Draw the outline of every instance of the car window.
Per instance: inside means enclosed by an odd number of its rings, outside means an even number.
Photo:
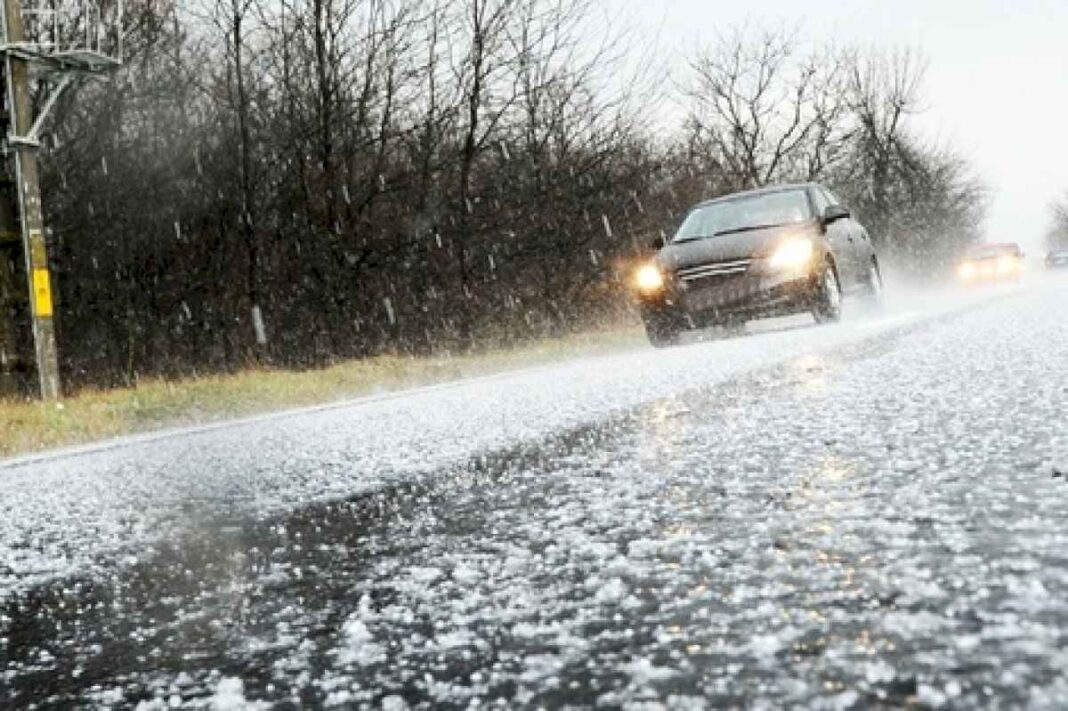
[[[826,209],[831,203],[825,192],[819,188],[812,189],[812,196],[815,208],[816,215],[821,216],[823,215]]]
[[[804,189],[795,189],[726,199],[697,207],[687,217],[679,229],[673,241],[677,242],[709,237],[752,228],[800,223],[812,218],[812,206]]]
[[[819,190],[821,190],[831,205],[842,205],[842,203],[836,195],[829,190],[822,188]]]

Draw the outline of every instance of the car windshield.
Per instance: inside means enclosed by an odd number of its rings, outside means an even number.
[[[693,210],[687,217],[677,232],[673,242],[682,242],[763,227],[800,223],[812,218],[812,212],[807,195],[802,188],[728,199],[703,205]]]
[[[971,249],[966,256],[970,259],[992,259],[1003,256],[1014,256],[1018,254],[1017,248],[1009,245],[986,245]]]

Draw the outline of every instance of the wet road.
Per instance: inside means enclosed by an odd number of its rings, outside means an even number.
[[[677,708],[1068,707],[1068,283],[1048,283],[1016,292],[893,306],[884,314],[827,328],[788,329],[657,352],[647,350],[407,395],[4,465],[4,517],[0,526],[0,707],[112,706],[238,708],[317,706],[404,708],[536,707]]]

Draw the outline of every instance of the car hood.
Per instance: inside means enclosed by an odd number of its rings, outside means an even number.
[[[791,235],[818,235],[815,222],[774,227],[669,244],[662,248],[658,255],[658,261],[663,269],[672,271],[689,267],[724,261],[759,258],[768,256],[782,240]]]

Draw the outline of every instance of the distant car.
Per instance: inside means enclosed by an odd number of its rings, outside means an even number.
[[[1068,249],[1050,250],[1045,259],[1045,264],[1048,269],[1063,269],[1068,268]]]
[[[692,208],[671,241],[658,246],[656,257],[639,267],[633,280],[648,338],[657,347],[673,344],[683,330],[717,325],[737,330],[749,319],[810,311],[819,323],[839,320],[843,294],[860,294],[877,301],[881,296],[883,285],[877,254],[866,231],[830,191],[816,183],[780,186],[734,194],[701,203]]]
[[[958,277],[965,283],[972,284],[994,282],[1015,281],[1020,278],[1023,268],[1023,252],[1017,243],[987,243],[972,246],[965,254],[958,265],[957,270]]]

